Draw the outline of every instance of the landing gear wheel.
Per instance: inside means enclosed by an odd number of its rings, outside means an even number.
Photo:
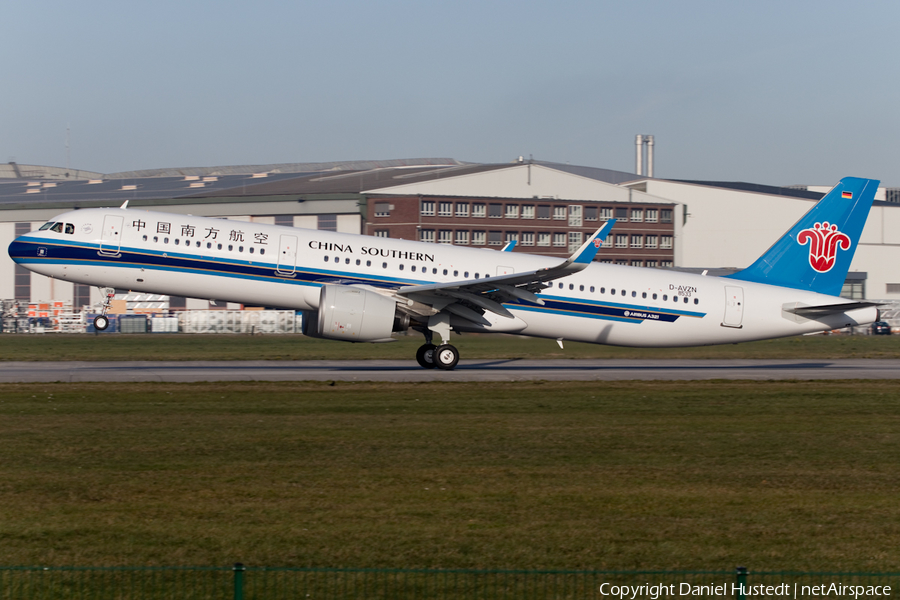
[[[94,328],[98,331],[103,331],[107,329],[109,325],[109,318],[104,315],[100,315],[95,318],[93,322]]]
[[[445,344],[438,347],[434,352],[434,361],[437,368],[444,370],[451,370],[456,366],[459,361],[460,356],[458,351],[453,345]]]
[[[432,344],[424,344],[416,351],[416,360],[421,367],[428,369],[432,369],[436,367],[435,360],[435,353],[436,347]]]

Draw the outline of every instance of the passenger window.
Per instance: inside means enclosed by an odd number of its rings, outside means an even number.
[[[574,290],[574,284],[571,284],[570,282],[569,286],[569,290]]]
[[[689,298],[688,297],[684,297],[684,303],[688,303],[689,302]]]
[[[356,259],[356,265],[359,266],[361,265],[361,261],[360,259]]]
[[[603,287],[600,288],[600,293],[603,294],[605,294],[605,288]]]
[[[616,291],[613,287],[610,291],[611,295],[616,295]]]
[[[652,299],[655,300],[657,300],[657,293],[653,293],[652,295]]]
[[[579,286],[579,291],[583,292],[584,290],[584,286],[582,285]]]
[[[260,249],[260,253],[261,255],[265,254],[265,249],[263,248]]]
[[[433,274],[437,274],[437,268],[433,268]],[[446,269],[444,273],[446,276]]]
[[[334,260],[335,264],[339,264],[340,262],[340,258],[336,256],[335,255]]]
[[[212,248],[212,244],[211,242],[207,242],[207,249],[211,249]]]
[[[200,248],[201,244],[201,243],[198,239],[195,244],[197,248]]]
[[[159,239],[158,236],[154,236],[153,238],[153,242],[156,243],[158,243]]]
[[[411,267],[411,271],[414,272],[416,272],[416,267],[417,269],[416,265],[412,265]]]
[[[66,223],[65,226],[65,233],[68,234],[74,234],[75,230],[74,225],[70,223]]]
[[[350,263],[350,259],[348,258],[345,259],[345,264],[349,265]]]
[[[448,270],[446,269],[443,270],[443,275],[448,275]]]
[[[665,293],[662,298],[664,302],[668,300],[668,297]]]
[[[558,283],[558,287],[559,289],[563,289],[563,285],[560,281],[560,283]]]
[[[626,296],[626,290],[622,289],[624,290],[621,290],[621,294],[622,296]]]
[[[594,286],[590,286],[590,292],[593,293],[595,292],[595,290]]]
[[[464,278],[468,279],[469,275],[469,272],[467,271],[465,272],[464,273]]]
[[[217,249],[220,250],[224,249],[223,248],[223,245],[220,243],[217,244]]]
[[[229,252],[230,251],[233,251],[233,245],[229,244],[227,248]]]
[[[324,255],[324,262],[329,262],[330,258],[330,257],[326,255],[325,257]]]
[[[404,270],[404,264],[401,263],[399,266],[399,270],[402,271]]]
[[[475,273],[474,277],[475,279],[479,279],[479,273]]]
[[[458,276],[458,271],[456,270],[453,271],[453,276],[456,277]]]
[[[636,291],[632,291],[631,295],[634,299],[637,295]]]
[[[143,241],[148,241],[148,237],[147,235],[143,235]]]
[[[371,260],[367,260],[366,262],[366,266],[369,267],[371,266]]]
[[[645,292],[642,293],[642,298],[645,299],[647,298],[647,293]]]
[[[384,269],[387,269],[388,265],[388,263],[384,262],[382,266],[383,266]]]
[[[168,244],[169,243],[169,239],[170,238],[166,237],[162,239],[164,244]]]
[[[248,252],[252,254],[254,253],[254,249],[251,245],[248,250],[250,251]]]
[[[176,238],[174,241],[175,246],[176,245],[179,245],[180,241],[180,240]]]
[[[699,304],[699,300],[698,298],[694,298],[694,303],[695,305]]]

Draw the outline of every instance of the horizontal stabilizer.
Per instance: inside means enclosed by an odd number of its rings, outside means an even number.
[[[787,304],[782,307],[784,311],[808,318],[815,318],[835,314],[839,314],[854,310],[879,306],[879,303],[869,302],[850,302],[848,303],[842,303],[825,305],[807,306],[801,306],[796,303]]]

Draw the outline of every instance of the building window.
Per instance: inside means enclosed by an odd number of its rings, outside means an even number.
[[[660,236],[660,249],[672,249],[672,236]]]
[[[435,201],[426,201],[422,200],[421,203],[421,216],[435,216]]]
[[[615,215],[616,219],[621,220],[626,220],[628,216],[628,209],[623,207],[619,208],[615,208]]]
[[[570,205],[568,208],[568,223],[569,227],[579,227],[583,226],[582,206],[578,205]]]
[[[486,215],[486,205],[482,203],[473,203],[472,216],[476,218],[484,218]]]
[[[31,271],[18,264],[15,264],[14,273],[14,299],[21,301],[30,302],[31,298]],[[17,237],[29,233],[32,228],[30,223],[15,223],[15,236]]]
[[[464,230],[459,230],[455,232],[455,243],[458,245],[469,245],[469,232]]]
[[[567,220],[567,206],[553,206],[553,220]]]
[[[643,262],[639,260],[632,260],[631,262],[631,266],[634,267],[641,267],[643,266]]]
[[[501,218],[503,215],[503,205],[496,203],[490,203],[488,209],[488,218]]]
[[[374,217],[390,217],[390,203],[386,202],[376,202],[375,204]]]
[[[672,211],[671,209],[662,209],[660,212],[660,221],[663,223],[672,223],[673,220]]]
[[[561,232],[553,233],[553,243],[554,247],[565,247],[567,244],[567,235]]]
[[[519,216],[519,206],[514,204],[507,204],[505,207],[505,218],[512,219],[517,219]]]
[[[900,284],[896,283],[886,283],[886,294],[900,294]]]
[[[469,203],[465,202],[456,202],[456,217],[469,217]]]
[[[472,234],[472,245],[486,245],[486,231],[473,231]]]
[[[453,206],[451,202],[440,202],[438,206],[438,216],[445,217],[451,217],[453,213],[452,214],[452,210]]]
[[[381,229],[383,230],[377,230],[374,232],[374,236],[377,237],[384,238],[388,238],[389,236],[389,230],[385,230]]]
[[[549,247],[551,244],[551,237],[550,233],[546,232],[539,232],[538,235],[538,240],[537,245],[541,247]]]
[[[607,248],[613,247],[613,237],[612,235],[608,235],[603,239],[601,248],[602,247]]]
[[[317,230],[337,232],[337,215],[333,214],[327,215],[317,215]]]
[[[433,243],[435,240],[435,231],[430,229],[421,229],[420,232],[420,241],[424,242]]]
[[[672,268],[673,266],[673,262],[671,261],[661,261],[661,263],[660,263],[662,268]]]
[[[537,205],[537,218],[543,220],[549,220],[551,212],[551,207],[548,205]]]
[[[90,306],[90,292],[91,286],[83,284],[74,284],[73,307],[76,311],[77,310],[85,306]]]
[[[588,221],[598,221],[598,207],[594,206],[589,206],[584,208],[584,219]]]
[[[600,221],[607,221],[613,218],[613,208],[600,208],[599,213],[600,211]]]
[[[582,232],[569,232],[568,237],[568,241],[569,251],[573,252],[578,249],[582,245],[583,241],[583,237]]]
[[[521,217],[524,219],[535,219],[535,207],[532,205],[523,205],[521,208]]]
[[[631,222],[643,222],[644,213],[643,209],[631,209]]]
[[[631,235],[631,248],[643,248],[643,235]]]
[[[628,248],[628,235],[624,234],[617,234],[615,237],[615,248]]]
[[[656,249],[658,246],[658,237],[655,235],[647,235],[645,242],[645,247],[651,249]]]
[[[518,243],[519,239],[519,235],[518,232],[507,232],[505,236],[505,243],[516,242]]]
[[[452,230],[440,230],[438,234],[438,243],[443,244],[452,244]]]
[[[646,209],[646,222],[651,223],[656,223],[658,220],[658,209]]]
[[[522,235],[522,242],[521,242],[523,246],[534,246],[535,241],[533,232],[523,232]]]
[[[651,268],[656,268],[658,264],[658,262],[654,260],[648,260],[645,265],[646,267]]]
[[[865,299],[865,280],[855,280],[851,281],[847,281],[843,284],[840,296],[848,299],[861,300]]]
[[[274,224],[277,226],[282,226],[293,227],[294,223],[294,215],[274,215]]]
[[[489,231],[488,234],[488,245],[503,245],[502,236],[502,232],[498,231]]]

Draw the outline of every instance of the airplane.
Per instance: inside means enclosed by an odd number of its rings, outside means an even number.
[[[93,326],[104,331],[114,288],[256,305],[283,307],[303,311],[302,330],[308,336],[355,342],[392,342],[392,333],[411,330],[424,334],[425,342],[417,351],[416,360],[423,368],[454,369],[461,354],[450,342],[451,332],[496,332],[555,339],[562,348],[564,340],[637,347],[678,347],[723,344],[808,334],[878,321],[877,303],[848,300],[839,296],[879,183],[876,179],[844,178],[752,265],[727,277],[599,263],[593,260],[616,220],[609,220],[566,260],[517,252],[490,250],[146,211],[127,207],[76,210],[59,215],[37,230],[14,239],[8,254],[17,263],[37,273],[65,281],[93,285],[105,290],[106,301]]]

